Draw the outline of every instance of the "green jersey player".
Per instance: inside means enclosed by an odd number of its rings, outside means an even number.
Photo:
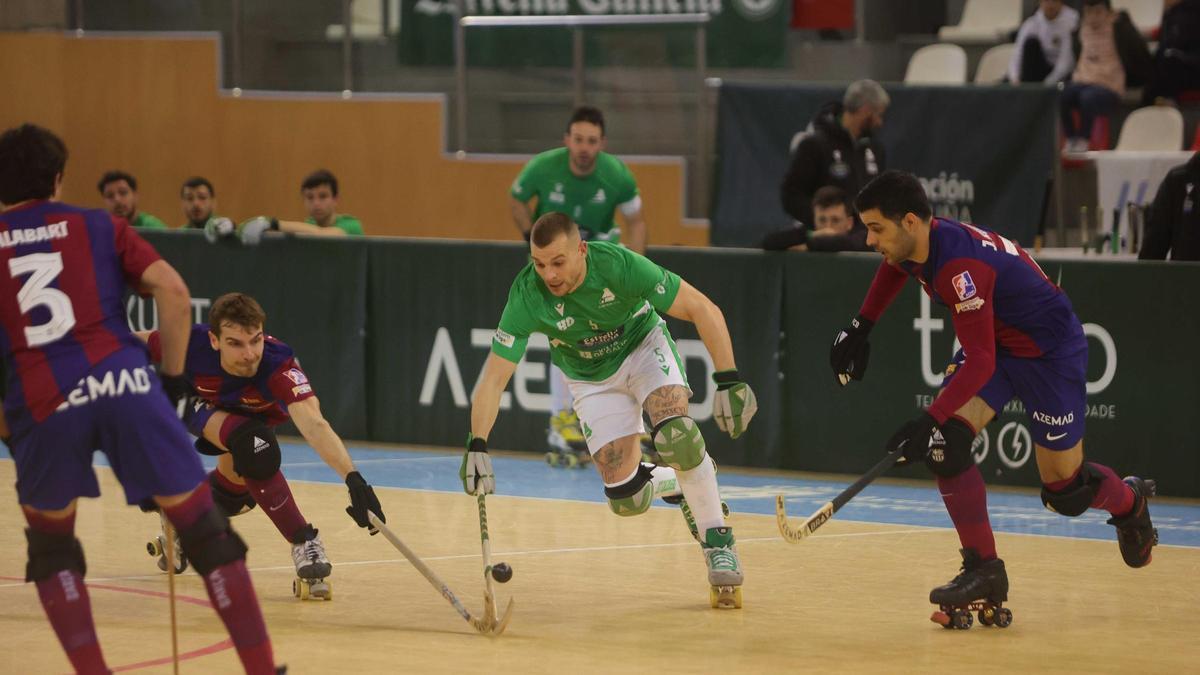
[[[519,230],[527,240],[534,220],[552,211],[567,214],[579,227],[584,239],[622,242],[638,253],[645,253],[646,231],[640,195],[633,175],[620,159],[605,152],[605,122],[601,110],[585,106],[576,109],[568,121],[561,147],[539,154],[528,162],[510,188],[510,210]],[[553,466],[562,463],[571,466],[588,457],[585,443],[562,372],[551,366],[549,377],[551,406],[547,440],[551,450],[546,456]],[[619,210],[625,222],[625,231],[616,226],[615,215]]]
[[[459,475],[468,494],[491,493],[496,486],[486,443],[498,413],[501,395],[524,353],[529,336],[537,331],[549,337],[552,361],[565,372],[589,449],[603,481],[611,511],[622,517],[645,513],[656,497],[679,487],[690,510],[707,564],[713,607],[741,607],[742,573],[731,528],[725,524],[714,467],[697,424],[688,416],[689,389],[683,364],[659,311],[694,324],[714,363],[717,390],[713,413],[719,428],[735,438],[742,434],[758,408],[753,391],[737,374],[730,336],[721,310],[690,284],[638,254],[609,242],[583,242],[577,225],[563,213],[550,213],[538,218],[531,231],[531,263],[520,272],[512,286],[471,409],[471,433]],[[643,463],[638,439],[643,430],[642,408],[652,421],[654,443],[667,468]]]

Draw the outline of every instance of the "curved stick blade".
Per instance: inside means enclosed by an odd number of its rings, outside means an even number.
[[[504,632],[511,618],[514,602],[510,597],[503,615],[500,619],[494,626],[491,634],[497,636]]]

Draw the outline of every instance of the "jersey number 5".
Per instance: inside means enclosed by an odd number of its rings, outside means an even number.
[[[76,321],[70,298],[59,289],[50,287],[51,283],[60,275],[64,268],[61,252],[30,254],[9,260],[10,275],[15,278],[26,274],[30,275],[16,296],[22,314],[27,314],[39,306],[46,307],[50,316],[49,320],[41,325],[25,327],[24,332],[28,347],[37,347],[57,340],[69,332],[75,325]]]

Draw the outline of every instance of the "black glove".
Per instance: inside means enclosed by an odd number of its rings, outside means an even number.
[[[904,424],[888,441],[886,450],[889,454],[902,447],[903,455],[896,465],[903,466],[913,462],[923,461],[929,451],[932,434],[938,425],[935,419],[927,413],[922,413],[919,417]]]
[[[180,403],[187,400],[195,394],[190,381],[185,374],[175,375],[160,374],[160,378],[164,392],[177,412],[181,414],[179,409]]]
[[[374,513],[381,521],[386,522],[380,503],[371,487],[357,470],[347,474],[345,481],[349,491],[351,506],[347,507],[346,511],[359,527],[364,527],[369,529],[371,535],[377,534],[378,530],[371,525],[368,516],[368,512]]]
[[[852,320],[851,324],[836,335],[830,350],[830,363],[836,379],[841,386],[845,386],[851,379],[862,380],[868,364],[870,347],[867,336],[875,323],[859,314]]]

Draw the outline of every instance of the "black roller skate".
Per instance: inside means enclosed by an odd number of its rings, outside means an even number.
[[[1124,516],[1110,518],[1107,523],[1116,527],[1120,550],[1125,563],[1131,567],[1138,568],[1148,565],[1152,560],[1151,550],[1158,542],[1157,530],[1153,527],[1148,510],[1148,499],[1156,495],[1156,481],[1131,476],[1124,478],[1124,482],[1134,491],[1134,504],[1130,513]]]
[[[1001,628],[1009,626],[1012,621],[1012,612],[1001,605],[1006,600],[1009,584],[1003,561],[998,558],[984,562],[974,549],[966,548],[961,550],[963,558],[962,571],[949,583],[934,589],[930,592],[930,602],[939,606],[939,610],[934,612],[929,619],[948,629],[969,629],[973,623],[972,612],[977,612],[980,623],[986,626],[994,625]]]

